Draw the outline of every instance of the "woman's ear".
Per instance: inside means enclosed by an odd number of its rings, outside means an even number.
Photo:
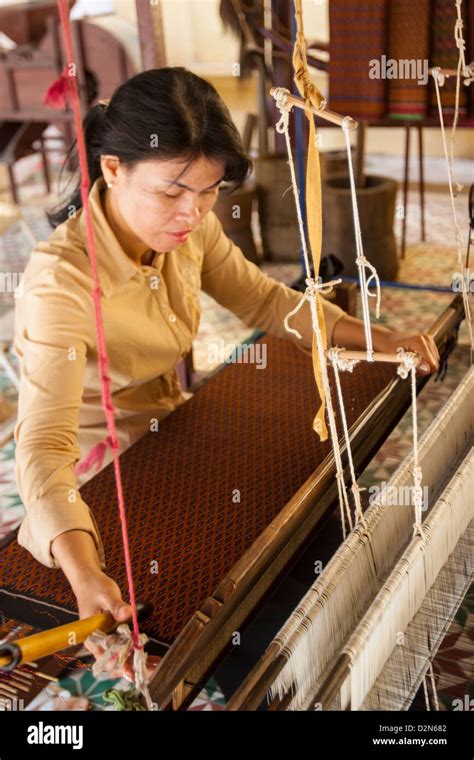
[[[117,156],[107,155],[100,155],[100,161],[101,171],[108,186],[113,185],[117,181],[118,173],[120,169],[120,160]]]

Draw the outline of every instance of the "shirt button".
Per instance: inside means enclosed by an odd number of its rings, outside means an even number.
[[[170,314],[168,318],[171,323],[172,321],[172,323],[176,322],[176,316],[174,314]]]

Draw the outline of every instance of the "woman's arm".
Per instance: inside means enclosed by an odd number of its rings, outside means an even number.
[[[246,259],[241,250],[225,235],[220,222],[214,212],[209,212],[204,221],[202,283],[203,290],[242,319],[245,324],[290,340],[305,353],[310,354],[313,334],[309,304],[305,303],[289,321],[290,326],[300,333],[301,339],[286,331],[283,322],[285,316],[301,302],[302,294],[267,276],[254,264]],[[372,323],[373,346],[376,351],[394,353],[399,346],[420,353],[427,367],[419,368],[421,374],[432,372],[439,367],[439,355],[433,339],[425,334],[399,333]],[[340,308],[323,297],[322,302],[326,325],[328,345],[336,345],[349,349],[365,349],[364,322],[349,315]]]
[[[16,451],[15,473],[19,492],[26,510],[26,515],[20,527],[18,542],[43,564],[49,567],[60,567],[68,579],[76,596],[81,618],[104,609],[115,615],[123,602],[118,587],[103,571],[105,564],[103,546],[92,512],[79,493],[74,467],[80,455],[77,439],[79,409],[82,402],[84,369],[93,326],[88,301],[84,299],[73,281],[64,281],[59,275],[47,272],[32,282],[26,282],[16,304],[15,347],[21,359],[21,370],[18,417],[15,429]]]
[[[202,289],[218,302],[238,316],[246,325],[289,340],[306,353],[311,353],[312,335],[311,315],[309,304],[305,302],[301,308],[289,321],[290,326],[301,334],[301,339],[284,328],[284,320],[287,314],[298,306],[302,298],[301,293],[270,277],[259,269],[255,264],[246,259],[240,248],[225,235],[221,223],[215,213],[210,211],[204,220],[203,229],[203,242],[204,256],[202,268]],[[322,301],[329,345],[333,344],[333,330],[338,320],[346,314],[341,308],[323,297]]]
[[[80,618],[91,616],[101,611],[109,611],[116,620],[125,620],[131,616],[131,607],[123,601],[119,588],[116,583],[102,571],[95,543],[90,533],[80,530],[70,530],[59,535],[51,542],[51,551],[67,578],[76,597]]]
[[[395,353],[398,347],[419,353],[423,360],[417,371],[421,374],[429,374],[439,368],[439,353],[433,338],[429,334],[399,333],[382,326],[372,324],[371,328],[374,351],[379,352]],[[347,314],[336,323],[333,336],[334,344],[349,349],[364,349],[366,345],[363,321],[347,315]]]

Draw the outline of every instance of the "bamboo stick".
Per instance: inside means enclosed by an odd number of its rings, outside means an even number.
[[[349,360],[367,360],[367,352],[362,350],[344,350],[339,351],[339,355],[342,359]],[[373,354],[373,360],[379,362],[384,362],[400,364],[402,361],[398,355],[393,353],[375,352]],[[422,359],[421,355],[417,354],[416,353],[415,362],[416,367],[420,364]],[[327,357],[329,352],[325,351]]]
[[[340,126],[342,126],[344,119],[348,119],[348,125],[350,130],[356,130],[358,127],[358,123],[350,117],[345,117],[328,109],[318,109],[312,106],[309,108],[314,114],[325,120]],[[287,98],[288,102],[297,107],[302,109],[306,109],[306,103],[302,98],[288,93]],[[270,93],[273,97],[278,88],[273,87],[270,89]]]

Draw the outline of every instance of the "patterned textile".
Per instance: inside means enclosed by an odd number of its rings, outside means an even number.
[[[457,14],[454,0],[432,0],[432,36],[430,65],[457,69],[459,55],[454,36],[454,31]],[[454,114],[456,85],[456,77],[449,77],[440,89],[441,101],[445,115]],[[460,115],[467,113],[468,96],[467,89],[461,81],[460,96]],[[436,94],[434,85],[431,80],[430,111],[431,115],[438,117],[438,110]],[[467,20],[467,5],[465,1],[462,5],[462,13],[464,24],[463,31],[465,41],[469,34]]]
[[[261,372],[255,364],[238,362],[228,365],[195,394],[193,398],[160,423],[158,432],[150,432],[121,455],[121,467],[137,598],[154,604],[153,614],[142,624],[145,632],[164,643],[172,642],[198,607],[312,473],[330,451],[330,442],[321,443],[311,427],[317,400],[311,358],[287,341],[266,335],[255,344],[267,352],[267,368]],[[2,551],[1,590],[0,605],[6,613],[28,621],[37,612],[51,625],[71,618],[64,610],[75,611],[75,600],[63,573],[40,564],[14,541]],[[80,493],[93,511],[104,541],[107,570],[126,594],[124,561],[112,463],[83,486]],[[394,366],[378,364],[368,370],[362,363],[351,373],[341,373],[349,424],[359,418],[372,400],[395,374]]]
[[[414,70],[402,72],[397,68],[397,78],[388,80],[388,116],[394,118],[421,118],[426,115],[428,100],[428,81],[419,84],[418,81],[428,76],[429,41],[430,27],[430,0],[419,0],[415,3],[411,0],[399,0],[390,3],[388,42],[388,58],[398,62],[411,61],[410,65]]]
[[[384,117],[386,109],[386,79],[370,79],[369,74],[369,62],[373,59],[380,60],[382,55],[387,52],[386,39],[386,31],[389,8],[389,0],[332,0],[329,2],[330,52],[329,108],[338,112],[350,115],[357,119],[367,119]]]

